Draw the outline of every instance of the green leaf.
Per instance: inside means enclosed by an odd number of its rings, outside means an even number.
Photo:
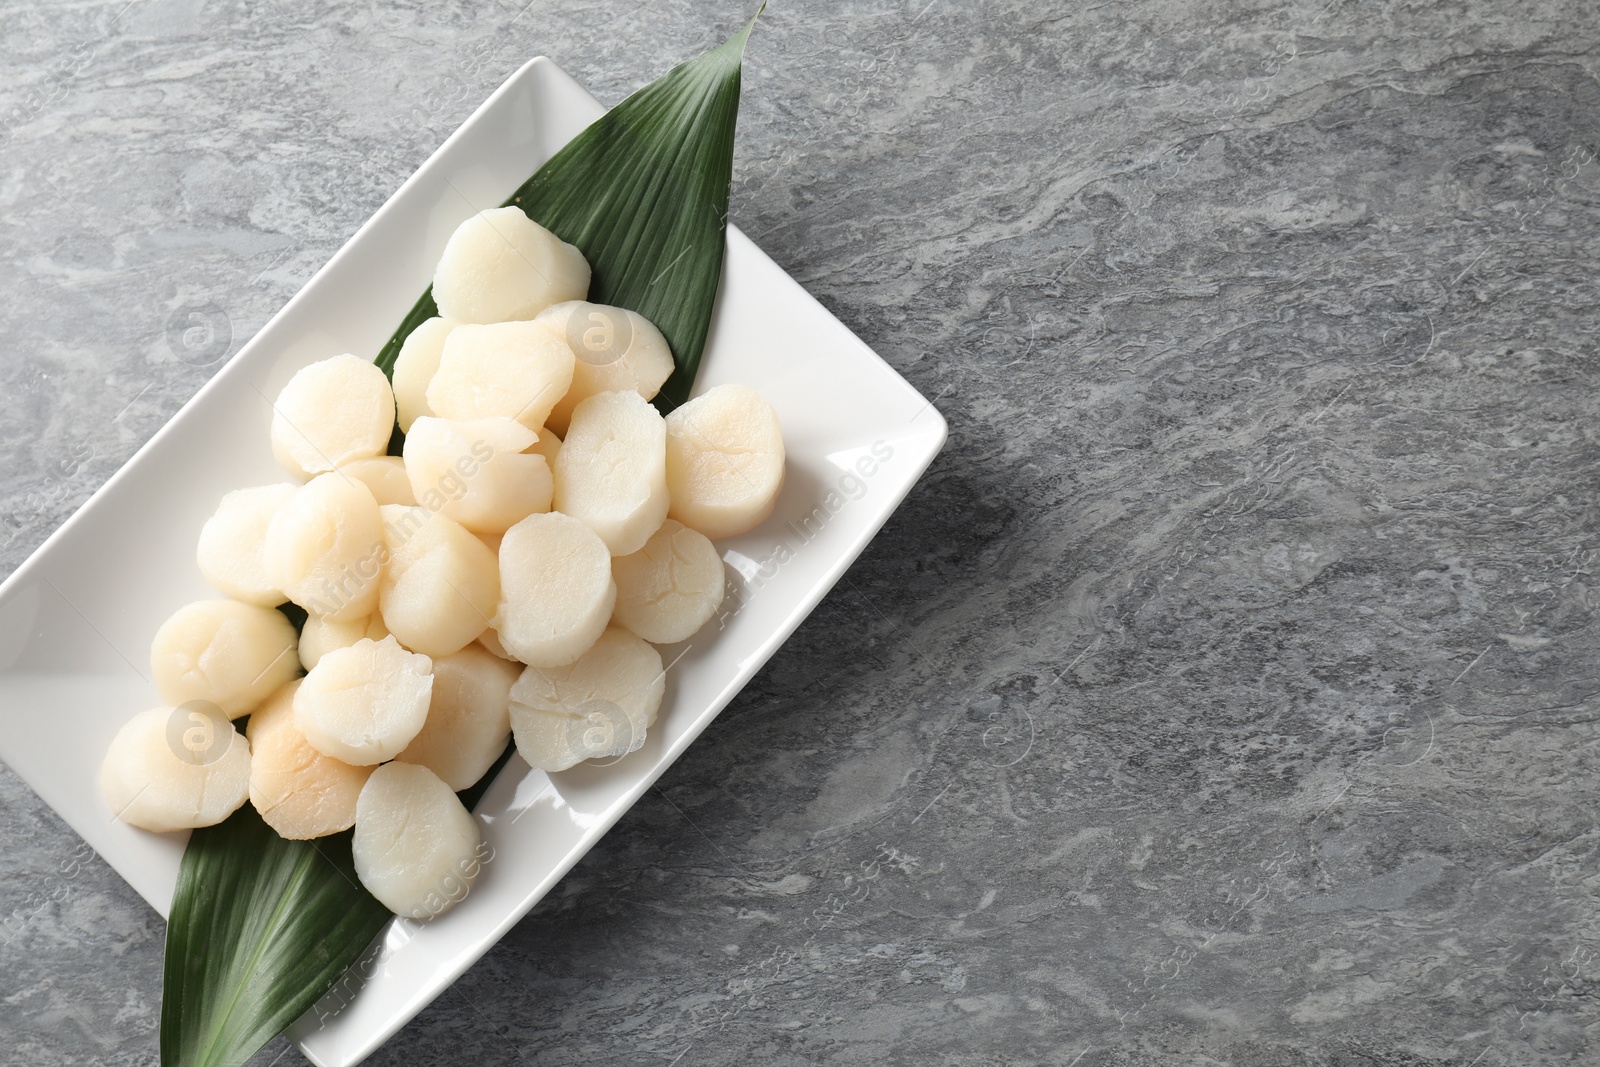
[[[291,602],[286,602],[278,606],[277,610],[286,617],[294,628],[297,635],[301,633],[309,614],[298,605]]]
[[[670,342],[676,367],[660,394],[669,410],[688,399],[703,350],[722,267],[743,50],[755,18],[717,49],[678,67],[622,102],[569,143],[516,192],[509,201],[585,254],[593,271],[589,299],[630,309],[651,320]]]
[[[722,267],[743,51],[755,18],[721,46],[675,68],[608,111],[560,150],[506,201],[581,250],[593,269],[589,300],[631,309],[651,320],[666,336],[676,366],[656,402],[669,410],[688,399],[704,347]],[[430,290],[421,297],[376,360],[388,373],[408,333],[437,312]]]
[[[593,271],[590,299],[631,308],[655,322],[672,346],[677,368],[658,401],[670,407],[687,399],[703,347],[721,273],[742,52],[754,20],[726,44],[675,69],[615,107],[561,150],[508,200],[586,253]],[[161,1059],[164,1067],[212,1067],[240,1064],[317,1001],[365,951],[391,916],[360,884],[353,869],[350,832],[308,842],[282,840],[248,804],[221,824],[193,832],[182,861],[168,925],[161,1025]],[[424,293],[377,358],[388,374],[404,340],[417,325],[438,313],[430,292]],[[473,808],[512,751],[510,747],[479,783],[458,795]],[[398,454],[401,439],[397,430],[390,454]]]
[[[405,341],[416,328],[429,319],[438,316],[438,311],[430,286],[418,300],[404,318],[401,324],[382,348],[374,361],[391,379],[395,362]]]
[[[311,841],[284,841],[247,804],[222,824],[194,831],[182,860],[167,933],[161,1029],[162,1062],[165,1067],[242,1064],[266,1042],[311,1007],[357,961],[392,916],[360,884],[353,866],[351,831]],[[480,781],[457,795],[471,811],[515,749],[510,744]]]
[[[239,1064],[306,1010],[355,962],[392,915],[359,884],[352,861],[350,832],[312,841],[285,841],[247,804],[223,823],[194,831],[182,860],[167,932],[161,1030],[161,1062],[168,1067]]]

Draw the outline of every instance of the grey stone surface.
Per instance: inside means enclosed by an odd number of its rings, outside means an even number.
[[[824,604],[693,749],[538,909],[373,1059],[376,1064],[1456,1064],[1581,1064],[1600,1060],[1600,660],[1596,630],[1595,250],[1600,239],[1600,15],[1587,3],[1134,2],[1100,4],[865,0],[769,7],[749,52],[732,218],[946,413],[953,437],[929,475]],[[92,1],[0,8],[0,450],[0,563],[12,570],[272,314],[495,85],[529,55],[547,53],[609,102],[736,26],[748,4]],[[163,924],[9,772],[0,770],[0,1060],[34,1065],[155,1062]],[[279,1042],[259,1063],[299,1061]]]

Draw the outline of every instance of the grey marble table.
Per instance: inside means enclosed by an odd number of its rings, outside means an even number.
[[[1585,2],[1038,2],[774,2],[751,41],[732,218],[940,407],[953,436],[927,478],[825,602],[696,746],[538,909],[373,1059],[378,1064],[1460,1064],[1574,1064],[1600,1061],[1600,639],[1594,623],[1600,445],[1594,331],[1600,239],[1600,14]],[[750,3],[394,3],[12,2],[0,9],[0,523],[0,571],[10,572],[202,384],[510,71],[544,52],[610,103],[734,28]],[[164,924],[8,770],[0,774],[0,1062],[154,1064]],[[277,1041],[256,1062],[300,1061]]]

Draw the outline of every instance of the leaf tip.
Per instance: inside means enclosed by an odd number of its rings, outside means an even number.
[[[741,61],[747,42],[755,24],[767,6],[765,0],[763,0],[748,22],[724,43],[721,47],[733,56],[736,62]]]

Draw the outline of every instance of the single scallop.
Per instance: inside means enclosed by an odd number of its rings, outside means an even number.
[[[418,325],[406,339],[397,355],[392,374],[392,386],[396,404],[398,425],[407,434],[416,418],[433,414],[426,397],[427,387],[438,368],[445,338],[458,323],[442,317],[433,317]]]
[[[585,760],[623,756],[641,747],[648,727],[655,721],[664,693],[664,673],[659,653],[648,643],[621,627],[611,627],[574,663],[563,668],[526,668],[510,691],[510,716],[517,749],[531,767],[548,771],[560,771]]]
[[[614,556],[637,552],[667,517],[670,502],[666,470],[666,424],[654,407],[636,392],[604,392],[588,398],[577,406],[555,463],[553,507],[584,522],[599,535]]]
[[[302,667],[309,672],[325,654],[333,649],[347,647],[366,637],[371,617],[337,621],[309,614],[300,631],[298,645],[299,657]]]
[[[577,300],[556,304],[539,313],[535,321],[547,322],[565,337],[575,356],[573,380],[565,396],[553,408],[546,425],[564,435],[576,404],[589,397],[606,391],[635,391],[647,400],[654,398],[675,367],[671,350],[662,333],[647,319],[632,310]]]
[[[432,292],[441,316],[463,323],[490,323],[532,319],[541,310],[557,302],[584,298],[590,283],[590,268],[581,252],[531,219],[516,206],[483,210],[462,223],[449,238],[435,272]]]
[[[496,610],[500,595],[497,556],[472,534],[446,516],[430,514],[425,508],[407,508],[391,505],[380,508],[389,554],[380,582],[379,611],[384,625],[406,648],[431,656],[447,656],[472,643],[489,624]]]
[[[364,638],[380,641],[389,634],[380,614],[375,612],[372,616],[339,622],[309,614],[301,629],[298,644],[299,657],[302,667],[309,672],[328,651],[349,646]]]
[[[509,692],[520,673],[520,666],[496,657],[478,645],[469,645],[454,654],[433,659],[434,681],[429,709],[423,729],[396,759],[430,768],[453,790],[462,791],[479,781],[503,752],[510,735]]]
[[[377,607],[379,577],[385,552],[377,501],[364,483],[333,472],[314,477],[280,507],[268,528],[265,546],[267,572],[292,601],[310,612],[339,622],[369,616]]]
[[[535,432],[507,416],[463,421],[424,416],[416,421],[404,444],[405,466],[418,502],[478,533],[500,533],[531,513],[549,511],[553,492],[553,479],[545,457],[524,451],[535,445]]]
[[[209,704],[231,719],[246,714],[299,671],[295,628],[278,610],[221,599],[193,602],[177,610],[158,629],[151,647],[152,680],[161,698],[174,707],[197,701]]]
[[[552,471],[561,446],[561,438],[547,425],[536,430],[537,438],[525,451],[531,454],[543,456]]]
[[[432,689],[431,658],[405,650],[392,635],[380,641],[365,639],[325,654],[303,680],[293,699],[295,724],[316,751],[355,766],[368,766],[393,758],[413,740],[424,724]]]
[[[196,703],[176,708],[156,707],[136,715],[115,734],[102,763],[99,782],[103,797],[116,817],[132,825],[151,831],[164,832],[215,825],[241,807],[248,795],[252,759],[247,739],[236,731],[229,720],[205,704]]]
[[[644,640],[658,644],[671,644],[688,639],[715,615],[722,602],[725,588],[723,563],[714,545],[702,534],[668,518],[638,552],[613,559],[613,573],[618,590],[613,619]]]
[[[560,666],[574,662],[603,632],[614,607],[616,588],[611,574],[610,555],[604,543],[584,522],[558,512],[532,515],[507,530],[500,545],[501,598],[493,624],[502,646],[521,662],[543,666]]]
[[[332,470],[355,459],[381,455],[386,450],[395,422],[395,400],[386,376],[374,363],[347,354],[316,362],[298,371],[278,395],[271,425],[271,442],[274,456],[289,471],[303,477]]]
[[[671,498],[671,517],[715,540],[751,530],[771,514],[784,474],[785,451],[776,412],[760,394],[745,385],[720,385],[673,410],[666,418],[666,469]]]
[[[571,385],[575,358],[563,337],[547,324],[529,321],[510,321],[484,325],[458,325],[445,340],[439,365],[427,388],[427,402],[435,416],[453,419],[474,419],[501,416],[515,419],[536,431]]]
[[[303,840],[321,837],[348,829],[355,823],[357,798],[371,771],[371,767],[357,767],[325,755],[313,748],[295,723],[294,698],[302,680],[295,679],[277,691],[251,715],[245,732],[250,744],[249,798],[264,822],[286,840]]]
[[[520,662],[502,643],[496,630],[492,626],[482,631],[477,640],[477,644],[499,658],[506,661],[520,664]]]
[[[505,649],[491,625],[480,634],[476,643],[501,659],[512,662],[519,662]],[[496,555],[497,563],[500,544],[503,540],[503,533],[488,534],[479,532],[478,537]]]
[[[402,458],[394,456],[379,456],[352,461],[340,466],[337,472],[364,484],[369,490],[378,504],[413,506],[417,503]]]
[[[450,787],[428,768],[398,761],[374,769],[358,798],[352,850],[355,869],[362,884],[382,904],[398,915],[420,919],[441,915],[467,894],[482,864],[478,855],[481,839],[477,824]]]
[[[288,484],[276,484],[235,490],[224,495],[215,513],[203,526],[198,540],[197,561],[201,573],[212,586],[230,598],[269,608],[283,603],[287,598],[270,577],[265,562],[266,531],[278,509],[294,494],[296,486]]]

